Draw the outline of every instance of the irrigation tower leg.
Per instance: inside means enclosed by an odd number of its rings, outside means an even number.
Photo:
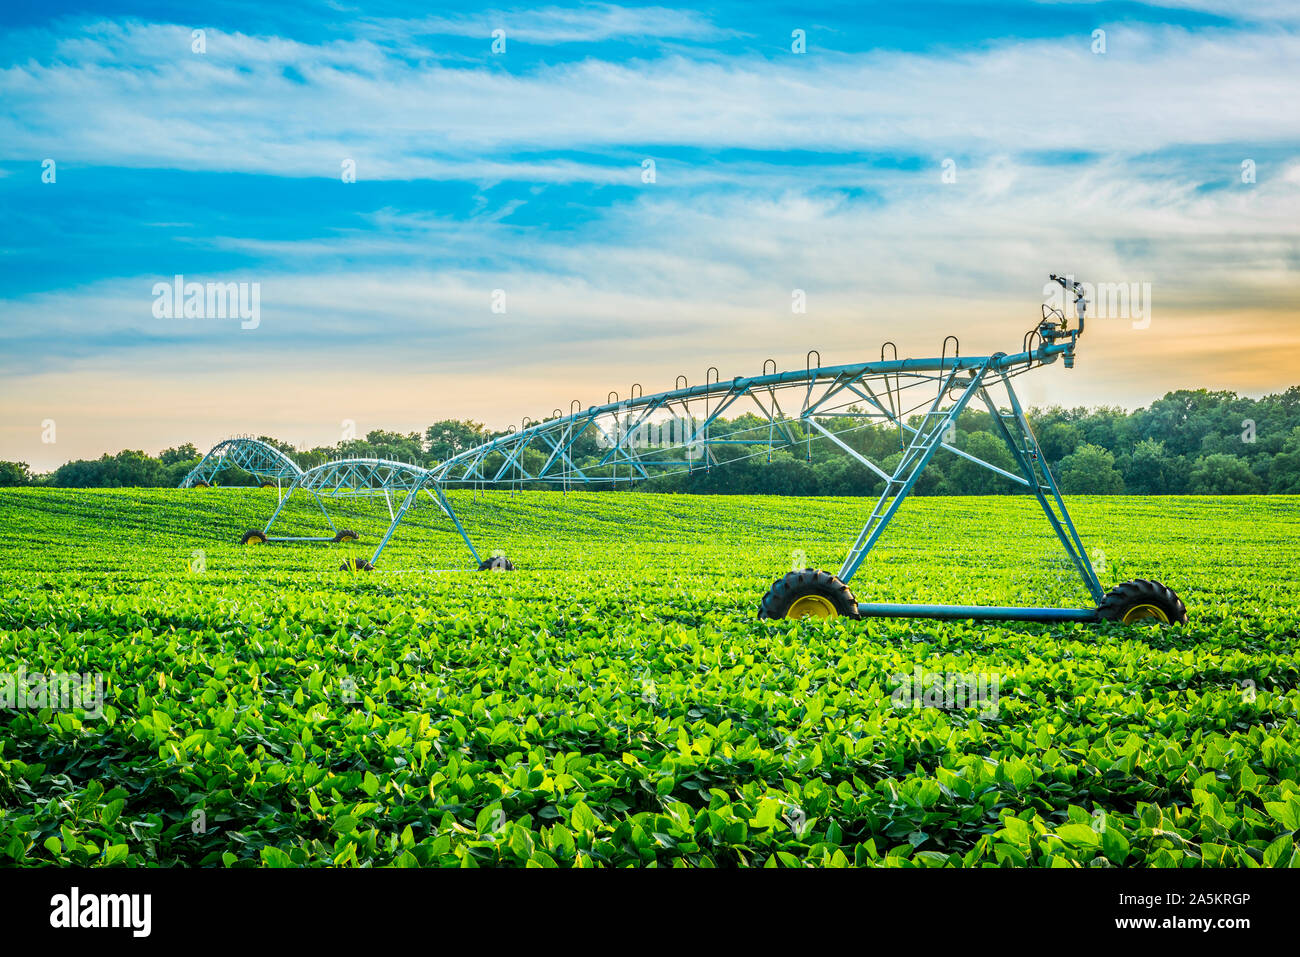
[[[370,560],[372,566],[376,565],[380,555],[418,496],[421,487],[417,486],[409,491],[394,515],[388,528]],[[440,488],[435,485],[429,490],[445,513],[452,521],[476,562],[481,564],[478,554]]]
[[[313,490],[312,494],[315,501],[322,513],[325,517],[331,531],[337,534],[338,530],[334,524],[330,515],[317,493]]]
[[[435,485],[433,488],[433,492],[444,511],[452,521],[468,548],[475,562],[481,565],[482,561],[445,496],[441,488]]]
[[[955,383],[956,369],[943,381],[934,401],[925,414],[893,475],[889,479],[871,514],[838,573],[838,577],[847,584],[876,543],[904,500],[913,489],[921,473],[943,442],[945,434],[981,386],[988,367],[988,362],[971,373],[971,377],[957,401],[946,412],[940,409],[944,396]]]
[[[409,491],[395,515],[393,515],[390,524],[370,560],[371,567],[376,564],[381,553],[397,528],[410,506],[416,498],[419,490],[418,486]]]
[[[979,390],[999,433],[1008,446],[1068,556],[1095,601],[1101,603],[1104,591],[1070,516],[1046,461],[1042,454],[1023,410],[1008,378],[1000,375],[1001,383],[1005,389],[1010,406],[1009,414],[998,408],[984,387]]]
[[[296,481],[279,501],[275,510],[263,529],[263,534],[269,536],[270,530],[294,492],[299,487]],[[318,507],[324,516],[332,532],[337,534],[337,529],[334,525],[331,517],[317,493],[313,490],[311,493]],[[324,538],[319,539],[306,539],[309,540],[328,540]]]
[[[275,509],[263,528],[263,534],[268,536],[272,526],[279,516],[289,498],[291,498],[296,485],[291,487],[288,493],[280,498]]]

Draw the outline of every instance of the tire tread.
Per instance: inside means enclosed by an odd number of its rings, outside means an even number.
[[[1188,618],[1186,606],[1172,589],[1158,581],[1146,579],[1134,579],[1115,586],[1104,596],[1097,609],[1099,619],[1110,621],[1120,621],[1127,610],[1136,604],[1150,604],[1161,608],[1169,618],[1171,624],[1188,624]]]
[[[830,573],[818,569],[808,568],[801,570],[793,570],[775,581],[758,605],[758,618],[767,620],[785,618],[789,608],[797,598],[807,594],[817,594],[830,600],[842,617],[858,619],[857,601],[848,585]]]

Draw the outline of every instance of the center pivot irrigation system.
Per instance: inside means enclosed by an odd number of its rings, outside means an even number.
[[[648,395],[636,384],[624,401],[611,392],[606,404],[581,408],[576,399],[567,415],[558,409],[544,422],[529,422],[430,467],[374,458],[338,459],[304,471],[279,450],[250,437],[228,439],[214,447],[184,479],[182,488],[215,485],[224,469],[236,467],[281,490],[280,501],[264,528],[246,531],[243,543],[356,541],[356,532],[335,527],[325,500],[380,495],[387,501],[391,522],[370,559],[344,563],[343,568],[370,571],[423,491],[454,526],[481,570],[513,570],[513,564],[500,553],[483,559],[443,493],[448,487],[513,488],[534,484],[555,488],[638,482],[660,475],[705,470],[784,449],[810,448],[814,438],[824,437],[884,481],[884,489],[838,571],[794,570],[774,582],[759,605],[758,617],[900,617],[1081,622],[1099,621],[1187,623],[1186,608],[1172,590],[1159,582],[1137,579],[1103,590],[1011,384],[1013,377],[1058,360],[1072,369],[1087,307],[1081,283],[1052,275],[1074,299],[1077,320],[1072,328],[1063,310],[1044,304],[1040,322],[1025,335],[1019,353],[961,357],[956,336],[946,337],[939,357],[899,359],[893,342],[883,345],[879,361],[824,367],[816,350],[808,353],[805,369],[779,373],[769,358],[761,375],[722,380],[711,366],[703,384],[692,386],[680,375],[673,390]],[[939,449],[983,467],[1030,490],[1097,606],[1088,608],[1012,607],[858,602],[848,586]],[[1019,473],[1005,470],[951,445],[958,416],[976,399],[988,409],[995,429],[1011,451]],[[314,536],[275,536],[270,531],[294,494],[312,496],[333,534]],[[890,473],[846,443],[845,435],[882,424],[897,429],[902,458]]]

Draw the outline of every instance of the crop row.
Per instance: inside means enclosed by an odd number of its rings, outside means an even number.
[[[336,573],[338,546],[239,548],[228,540],[266,493],[40,492],[0,497],[7,545],[0,577],[0,657],[6,673],[93,675],[103,680],[101,708],[31,707],[0,712],[0,861],[22,864],[740,866],[868,865],[1281,866],[1300,863],[1293,837],[1300,824],[1296,590],[1290,516],[1249,501],[1166,500],[1173,514],[1153,513],[1145,500],[1109,499],[1106,513],[1082,501],[1075,517],[1124,565],[1173,573],[1195,616],[1188,628],[1133,631],[1111,626],[907,622],[756,622],[756,595],[799,548],[819,563],[856,520],[839,500],[527,495],[463,505],[475,522],[533,560],[511,575],[403,569],[357,576]],[[912,593],[949,601],[1005,600],[1025,591],[1025,552],[992,531],[1015,525],[1020,502],[1003,499],[923,502],[857,589],[880,598]],[[456,542],[431,528],[394,553],[411,564]],[[195,547],[206,553],[202,572],[183,561]]]

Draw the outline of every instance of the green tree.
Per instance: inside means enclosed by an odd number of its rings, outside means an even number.
[[[166,474],[161,463],[156,459],[139,450],[124,450],[113,457],[109,471],[116,486],[125,487],[158,487],[166,484]]]
[[[820,493],[818,477],[813,465],[801,458],[796,458],[790,454],[778,451],[773,453],[771,462],[758,462],[754,471],[756,490],[759,494],[786,495],[815,495]]]
[[[856,460],[846,455],[835,455],[816,463],[815,469],[822,494],[838,496],[853,496],[870,494],[879,492],[882,482],[878,475]]]
[[[1125,489],[1132,494],[1163,494],[1180,491],[1185,486],[1184,461],[1169,455],[1162,440],[1142,439],[1136,446],[1132,454],[1124,460],[1123,477]]]
[[[190,462],[200,458],[199,452],[192,443],[186,443],[180,446],[166,449],[160,454],[159,459],[162,465],[171,466],[181,462]]]
[[[915,493],[920,495],[947,494],[947,479],[942,468],[932,459],[920,475],[914,488]],[[894,452],[879,463],[884,472],[894,474],[902,460],[903,452]],[[880,482],[872,489],[873,493],[878,493],[884,482]]]
[[[338,454],[343,457],[380,458],[394,461],[422,463],[425,457],[422,439],[419,433],[399,433],[380,430],[371,430],[364,439],[357,439],[341,442],[338,447]]]
[[[1084,441],[1084,433],[1077,424],[1063,421],[1053,421],[1037,431],[1036,435],[1040,449],[1050,462],[1058,462],[1075,451]]]
[[[28,464],[23,462],[0,461],[0,487],[9,487],[30,485],[33,481],[33,477],[30,472]]]
[[[1139,435],[1163,440],[1172,455],[1196,456],[1200,454],[1207,439],[1232,432],[1239,435],[1241,417],[1238,398],[1234,392],[1201,390],[1181,390],[1169,393],[1146,409],[1133,413],[1132,422]]]
[[[58,467],[51,476],[50,484],[57,487],[83,488],[104,486],[109,484],[106,480],[106,464],[111,458],[106,454],[98,460],[74,460]]]
[[[445,419],[435,423],[426,429],[424,437],[426,445],[425,451],[432,460],[440,462],[487,440],[488,433],[484,425],[470,420]]]
[[[291,443],[282,441],[269,436],[258,436],[259,441],[276,449],[288,456],[292,456],[295,451],[294,447]]]
[[[1128,450],[1135,443],[1135,431],[1134,424],[1129,414],[1120,407],[1100,407],[1086,412],[1077,420],[1077,424],[1083,435],[1085,443],[1095,445],[1115,453]]]
[[[1225,453],[1215,453],[1197,458],[1189,477],[1189,491],[1193,494],[1247,494],[1259,491],[1260,481],[1250,468],[1248,463],[1238,456]]]
[[[182,460],[162,467],[164,477],[161,482],[162,487],[178,487],[184,478],[197,462],[197,460],[186,461]]]
[[[1275,493],[1300,493],[1300,425],[1291,431],[1280,452],[1271,460],[1267,475],[1269,491]]]
[[[157,487],[167,485],[168,473],[159,461],[138,450],[125,450],[114,456],[106,454],[97,460],[76,460],[59,467],[52,476],[51,484],[60,487]]]
[[[949,494],[970,495],[1011,492],[1017,488],[1016,484],[978,464],[961,457],[941,451],[935,455],[944,455],[943,472],[945,480],[943,490]],[[1013,474],[1020,474],[1019,468],[1004,440],[988,432],[978,430],[961,439],[958,446],[967,453]]]
[[[1118,494],[1124,492],[1124,480],[1122,475],[1115,467],[1115,457],[1109,450],[1094,444],[1086,443],[1061,461],[1059,468],[1059,486],[1063,492],[1073,494]]]
[[[334,457],[334,450],[324,447],[316,447],[306,451],[297,451],[290,456],[299,467],[305,471],[322,464]]]

